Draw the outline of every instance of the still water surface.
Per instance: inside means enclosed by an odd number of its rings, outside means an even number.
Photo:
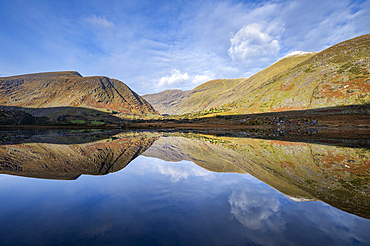
[[[250,161],[248,157],[258,158],[256,154],[248,155],[240,149],[232,148],[221,138],[223,144],[181,136],[164,137],[151,133],[145,135],[126,133],[107,138],[103,137],[94,141],[82,134],[78,139],[90,139],[74,144],[63,139],[61,134],[28,135],[22,143],[5,142],[0,148],[1,167],[4,174],[0,174],[0,245],[370,245],[368,210],[355,206],[351,203],[332,201],[335,207],[347,206],[344,210],[353,210],[354,214],[346,212],[321,201],[306,186],[292,185],[293,181],[284,183],[287,178],[270,182],[274,188],[249,174],[254,166],[243,166],[232,158],[237,158],[242,163]],[[299,163],[298,157],[290,151],[302,150],[304,145],[296,147],[281,147]],[[273,176],[258,174],[254,175],[267,180],[276,176],[276,169]],[[349,153],[357,150],[340,147],[338,151]],[[88,169],[89,160],[101,167]],[[233,138],[232,142],[245,141],[268,141],[246,139],[242,140]],[[330,148],[331,153],[337,148],[330,146],[321,147],[317,149]],[[59,136],[59,143],[51,143],[55,137]],[[367,159],[367,149],[360,151]],[[257,151],[261,156],[269,153]],[[229,164],[223,157],[232,160]],[[261,160],[254,165],[264,164]],[[270,155],[264,159],[276,158]],[[121,168],[114,169],[115,164]],[[271,142],[263,142],[264,146]],[[59,165],[75,165],[69,167]],[[16,160],[21,160],[12,166]]]

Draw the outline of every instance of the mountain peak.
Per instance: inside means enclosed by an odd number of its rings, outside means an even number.
[[[291,52],[280,59],[282,59],[284,58],[296,56],[309,55],[317,53],[318,52],[314,52],[300,51],[295,51]]]

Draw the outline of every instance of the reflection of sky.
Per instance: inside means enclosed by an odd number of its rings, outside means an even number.
[[[119,245],[124,244],[174,245],[178,244],[187,245],[247,244],[258,245],[365,245],[370,243],[369,233],[370,221],[341,211],[321,202],[295,202],[249,175],[213,173],[205,170],[190,162],[173,163],[140,156],[121,171],[103,176],[82,176],[74,181],[41,180],[4,175],[0,175],[0,238],[3,245],[15,245],[19,244],[30,245],[102,244]]]
[[[261,190],[255,189],[254,185],[251,185],[242,191],[233,191],[228,200],[230,204],[231,208],[231,214],[242,224],[246,227],[252,230],[260,230],[267,226],[275,231],[279,231],[284,229],[284,223],[281,219],[276,217],[280,214],[279,209],[280,203],[278,195],[274,190]]]
[[[172,162],[164,162],[160,160],[151,160],[150,164],[141,165],[141,170],[147,170],[150,172],[156,172],[164,175],[165,176],[170,177],[171,182],[177,182],[182,179],[186,180],[189,176],[192,177],[200,177],[205,180],[210,180],[214,177],[213,173],[202,168],[189,161],[182,161],[174,163]],[[153,165],[154,162],[157,165]]]

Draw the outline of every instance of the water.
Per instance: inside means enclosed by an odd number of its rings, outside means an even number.
[[[368,178],[368,149],[361,149],[302,143],[278,142],[278,141],[177,134],[164,137],[159,133],[120,133],[114,132],[72,133],[56,132],[22,134],[24,138],[17,144],[3,138],[0,148],[0,190],[0,245],[366,245],[370,244],[369,230],[370,226],[368,200],[369,195]],[[354,197],[339,197],[334,195],[350,193]],[[74,143],[74,139],[80,139],[79,143]],[[354,180],[356,185],[348,186]],[[309,177],[310,182],[303,182]]]

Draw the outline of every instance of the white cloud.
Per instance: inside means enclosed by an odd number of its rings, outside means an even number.
[[[211,80],[211,78],[209,76],[205,75],[196,75],[193,80],[192,83],[197,85]]]
[[[323,1],[301,0],[299,1],[263,1],[258,3],[249,1],[205,1],[199,2],[183,1],[180,9],[178,3],[169,3],[166,8],[156,8],[149,12],[143,10],[151,6],[134,0],[128,8],[127,3],[118,1],[114,4],[105,4],[94,1],[83,1],[79,6],[57,5],[51,3],[40,5],[33,4],[14,6],[16,2],[7,4],[0,19],[6,27],[0,30],[1,57],[0,65],[3,76],[42,71],[69,70],[77,70],[86,76],[95,75],[104,75],[121,80],[140,95],[162,90],[178,88],[184,90],[193,89],[198,83],[202,83],[207,78],[233,78],[248,77],[270,65],[291,51],[320,51],[324,48],[365,33],[370,29],[370,1],[332,0]],[[182,72],[175,75],[169,72],[174,68]],[[70,12],[70,7],[74,7],[75,11]],[[14,20],[13,24],[6,20]],[[86,15],[82,18],[81,13]]]
[[[179,85],[188,82],[189,78],[190,78],[188,74],[188,73],[181,74],[179,70],[175,69],[172,69],[171,71],[171,75],[169,75],[162,77],[157,85],[158,87],[169,86]]]
[[[109,31],[115,29],[115,27],[114,23],[107,20],[105,16],[100,16],[92,15],[91,17],[83,18],[84,21],[89,24],[93,27],[97,29],[99,29]]]
[[[263,28],[260,24],[252,23],[240,29],[230,40],[231,46],[228,51],[229,56],[234,60],[243,60],[259,58],[266,56],[276,55],[279,53],[280,47],[278,39],[269,35],[268,31],[275,30],[268,27],[266,31],[262,30]]]

